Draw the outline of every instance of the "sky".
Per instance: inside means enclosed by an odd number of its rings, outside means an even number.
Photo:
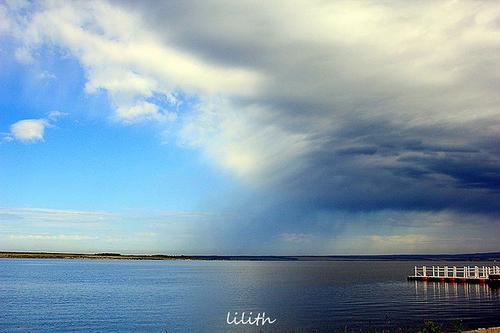
[[[0,251],[118,252],[131,253],[250,255],[453,253],[500,251],[500,4],[489,1],[273,1],[0,1]]]

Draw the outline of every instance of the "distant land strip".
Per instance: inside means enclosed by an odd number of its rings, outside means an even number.
[[[500,252],[461,254],[428,254],[374,255],[334,255],[312,256],[305,255],[299,256],[276,256],[266,255],[262,256],[246,255],[165,255],[161,254],[141,255],[113,253],[108,252],[91,254],[81,253],[63,253],[41,252],[9,252],[5,251],[0,253],[0,258],[18,258],[41,259],[90,259],[137,260],[216,260],[243,261],[357,261],[364,260],[383,261],[400,260],[415,261],[419,260],[442,261],[500,261]]]

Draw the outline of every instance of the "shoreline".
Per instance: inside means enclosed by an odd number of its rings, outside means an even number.
[[[500,261],[500,252],[486,253],[460,254],[412,255],[344,255],[319,256],[279,256],[265,255],[261,256],[249,255],[173,255],[153,254],[149,255],[141,254],[125,254],[105,252],[101,253],[74,253],[54,252],[0,251],[0,258],[50,259],[79,259],[102,260],[191,260],[212,261],[216,260],[221,261]]]
[[[75,253],[53,252],[16,252],[0,251],[0,258],[23,259],[78,259],[101,260],[189,260],[212,261],[216,260],[235,261],[297,261],[297,257],[273,256],[230,256],[208,255],[172,255],[154,254],[150,255],[138,254],[102,253]]]

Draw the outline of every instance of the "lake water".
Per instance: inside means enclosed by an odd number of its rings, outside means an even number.
[[[461,319],[464,327],[500,326],[500,291],[485,285],[471,285],[409,282],[405,279],[415,265],[432,264],[428,262],[385,261],[274,262],[226,261],[138,261],[116,260],[0,259],[0,332],[34,332],[229,332],[328,332],[340,330],[365,330],[371,328],[387,328],[420,325],[427,319],[450,326],[454,320]],[[277,322],[263,327],[226,325],[227,311],[264,312]],[[487,265],[492,263],[467,263],[455,262],[448,265]]]

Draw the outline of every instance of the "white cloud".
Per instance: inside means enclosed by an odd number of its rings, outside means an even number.
[[[52,111],[48,113],[47,118],[47,119],[52,120],[56,120],[61,117],[64,116],[68,115],[68,113],[66,113],[58,111]]]
[[[174,121],[178,116],[173,112],[164,110],[156,103],[145,99],[155,94],[163,95],[167,104],[177,106],[179,102],[174,93],[178,89],[203,96],[204,100],[217,102],[202,102],[196,117],[189,117],[181,126],[180,141],[189,146],[199,148],[208,159],[248,180],[260,174],[267,168],[279,168],[282,163],[300,155],[305,149],[308,140],[301,135],[289,135],[286,131],[272,125],[261,127],[251,114],[258,118],[269,112],[261,108],[249,108],[238,112],[237,108],[228,101],[227,96],[254,96],[265,75],[248,69],[234,66],[219,66],[182,51],[163,41],[159,35],[147,28],[138,16],[102,2],[72,3],[57,2],[44,2],[41,7],[28,21],[22,21],[17,31],[24,45],[17,50],[23,61],[27,62],[34,50],[44,44],[61,46],[79,59],[86,71],[87,77],[85,88],[87,93],[93,93],[101,89],[107,90],[115,109],[114,119],[127,123],[134,123],[146,120],[161,121]]]
[[[165,121],[177,118],[150,98],[158,94],[166,96],[166,103],[174,107],[178,101],[169,98],[174,90],[199,95],[201,102],[196,112],[181,119],[179,141],[200,150],[213,163],[251,182],[262,183],[286,177],[306,163],[302,158],[321,149],[326,152],[321,156],[332,155],[332,148],[352,143],[336,137],[337,131],[347,132],[362,125],[376,130],[381,123],[400,128],[402,134],[418,126],[437,126],[454,129],[454,133],[474,133],[474,139],[462,134],[459,143],[475,142],[478,122],[482,120],[481,135],[497,136],[499,126],[498,119],[498,71],[492,70],[500,65],[495,56],[500,39],[497,21],[500,14],[500,6],[493,2],[388,3],[384,2],[326,2],[296,1],[292,7],[273,2],[255,9],[251,2],[217,3],[184,3],[171,8],[160,3],[130,9],[119,3],[42,1],[28,18],[17,15],[16,25],[10,28],[22,42],[17,56],[28,61],[39,47],[52,45],[61,48],[79,60],[86,73],[86,90],[89,94],[102,89],[108,93],[115,110],[114,119],[128,123],[146,120]],[[391,157],[377,155],[381,163],[391,163]],[[440,138],[441,141],[456,142],[456,138]],[[421,137],[423,142],[436,139]]]
[[[54,241],[75,241],[92,240],[99,239],[96,237],[81,235],[77,235],[55,234],[12,234],[14,235],[9,235],[9,239],[14,240],[31,240]]]
[[[262,177],[264,173],[278,177],[286,177],[294,168],[289,163],[295,160],[295,167],[299,168],[299,157],[309,150],[312,140],[305,135],[290,133],[264,120],[271,112],[265,108],[256,106],[239,107],[232,105],[226,100],[216,98],[203,101],[199,109],[186,119],[179,133],[180,144],[186,145],[200,149],[207,158],[217,165],[233,172],[244,180],[252,181],[256,183],[267,183],[277,179],[270,177]]]
[[[414,3],[402,4],[379,2],[294,2],[294,7],[271,3],[250,11],[251,4],[243,1],[233,4],[214,2],[209,6],[188,4],[170,17],[168,10],[160,5],[151,10],[141,7],[150,22],[167,35],[176,37],[184,48],[215,61],[231,63],[250,63],[256,71],[266,73],[254,105],[263,110],[256,118],[254,108],[226,102],[218,106],[202,103],[197,117],[190,118],[181,132],[181,137],[197,144],[207,156],[221,166],[255,181],[266,181],[295,167],[302,156],[323,146],[311,139],[325,137],[330,145],[325,150],[343,143],[334,141],[337,128],[349,132],[372,121],[371,127],[376,129],[379,123],[393,124],[404,133],[406,129],[418,126],[438,126],[456,128],[483,118],[482,135],[495,135],[498,125],[498,83],[500,78],[494,69],[500,65],[494,56],[500,37],[497,23],[500,7],[492,2],[470,2]],[[233,13],[221,25],[218,21],[225,12]],[[249,22],[262,22],[259,26],[248,29]],[[447,138],[451,142],[456,142],[455,138]]]
[[[27,119],[16,122],[10,126],[10,132],[13,138],[22,142],[26,143],[30,143],[38,141],[42,141],[44,138],[44,134],[45,128],[48,124],[47,120],[43,119]]]
[[[284,233],[279,236],[286,242],[299,243],[308,242],[314,239],[314,237],[312,234],[302,233]]]
[[[28,208],[0,207],[0,242],[5,250],[20,250],[67,251],[102,252],[110,250],[114,252],[145,253],[199,253],[203,247],[208,246],[207,239],[215,239],[215,234],[219,235],[220,230],[214,232],[214,225],[208,221],[220,221],[225,218],[218,214],[201,211],[178,211],[124,210],[115,212],[40,208]],[[64,245],[71,245],[65,249]]]
[[[433,242],[434,238],[428,235],[420,234],[405,234],[401,235],[373,235],[369,236],[369,239],[374,242],[388,244],[413,244],[428,243]]]
[[[21,48],[16,49],[15,54],[15,56],[16,60],[20,62],[25,64],[29,64],[33,62],[35,60],[34,59],[29,49],[23,47]]]
[[[48,71],[45,70],[43,71],[37,75],[37,78],[41,80],[52,80],[56,79],[56,75]]]
[[[32,143],[44,140],[44,135],[46,127],[51,127],[56,120],[61,117],[68,114],[58,111],[52,111],[48,113],[46,118],[34,119],[26,119],[18,121],[10,126],[10,133],[4,135],[4,139],[8,141],[12,141],[14,139],[20,141],[24,143]]]
[[[171,121],[174,121],[176,118],[176,114],[172,112],[161,111],[158,105],[148,102],[143,101],[131,106],[119,106],[116,111],[116,116],[118,119],[127,123],[133,123],[142,120]]]
[[[20,208],[0,207],[0,221],[4,215],[9,218],[22,219],[33,221],[64,221],[93,222],[101,220],[115,219],[116,215],[108,212],[94,211],[67,210],[44,208]]]
[[[6,8],[4,6],[0,5],[0,34],[4,32],[9,30],[10,26],[9,18],[8,17]]]
[[[260,76],[248,69],[214,65],[178,49],[162,44],[161,37],[147,29],[137,16],[118,7],[100,1],[78,2],[49,1],[40,3],[40,10],[36,11],[29,20],[19,19],[15,31],[24,44],[17,51],[18,58],[25,62],[29,61],[34,50],[44,44],[60,46],[79,59],[86,71],[87,76],[86,91],[92,93],[99,89],[106,89],[116,110],[115,119],[127,122],[135,122],[147,119],[163,120],[172,118],[171,114],[159,112],[159,106],[144,100],[155,93],[167,96],[178,88],[193,93],[232,93],[240,95],[247,95],[255,92]]]

